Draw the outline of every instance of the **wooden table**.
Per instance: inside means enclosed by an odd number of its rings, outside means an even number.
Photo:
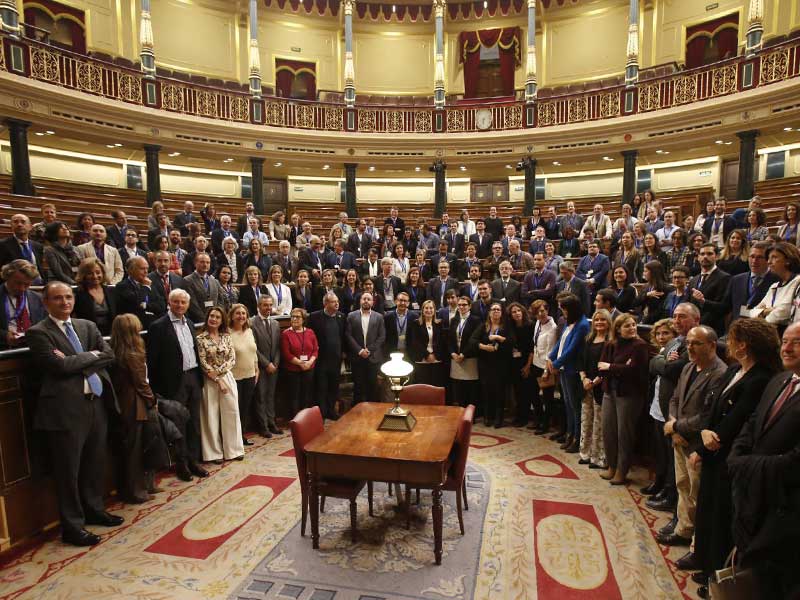
[[[378,431],[383,416],[391,405],[386,403],[359,403],[305,447],[311,482],[311,525],[313,549],[319,548],[319,496],[317,482],[320,478],[331,478],[406,483],[413,487],[432,488],[432,510],[436,565],[441,564],[442,546],[442,486],[446,479],[450,455],[464,410],[462,407],[417,405],[404,407],[411,410],[417,420],[412,432]]]

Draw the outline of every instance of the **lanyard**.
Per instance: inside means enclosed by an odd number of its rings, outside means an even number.
[[[784,234],[784,240],[788,241],[796,237],[797,225],[796,223],[795,225],[791,227],[787,227],[787,228]]]
[[[305,354],[306,329],[305,331],[305,328],[302,333],[303,334],[297,333],[296,332],[296,336],[301,339],[300,352],[300,356],[306,355]]]
[[[274,282],[272,285],[274,290],[277,297],[278,303],[279,305],[282,301],[282,287],[280,284],[275,286]]]
[[[399,264],[402,272],[405,273],[406,271],[405,260],[396,259]]]
[[[774,307],[776,299],[778,288],[781,286],[777,286],[773,291],[771,306]]]
[[[203,277],[203,284],[205,289],[208,294],[210,286],[208,276],[206,275],[204,276]]]
[[[260,297],[260,291],[259,286],[254,286],[253,289],[254,294],[257,301],[257,303]]]
[[[397,326],[398,336],[402,336],[404,333],[406,328],[408,315],[407,314],[401,319],[397,314]]]
[[[457,331],[459,343],[463,334],[463,331],[467,322],[467,318],[463,317],[460,317],[460,322],[458,326],[457,327]]]
[[[534,352],[538,344],[538,340],[541,332],[541,327],[540,322],[537,322],[535,327],[534,340],[533,344],[534,346]]]
[[[416,302],[417,296],[417,287],[415,286],[409,286],[409,291],[411,295],[414,302]]]
[[[11,295],[7,296],[7,304],[8,305],[4,306],[6,312],[6,316],[7,322],[16,321],[21,317],[25,310],[27,305],[27,295],[22,293],[20,303],[15,308],[12,302]],[[8,309],[9,305],[14,311],[13,319]]]

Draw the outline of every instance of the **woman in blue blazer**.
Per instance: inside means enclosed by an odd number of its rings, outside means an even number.
[[[562,449],[577,448],[580,442],[580,419],[582,398],[583,394],[579,375],[584,344],[590,331],[590,322],[584,315],[579,299],[571,293],[558,298],[559,307],[565,319],[566,323],[560,338],[548,357],[547,371],[560,371],[561,395],[565,405],[566,421],[566,438],[561,446]]]

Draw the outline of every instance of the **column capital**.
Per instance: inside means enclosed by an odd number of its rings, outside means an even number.
[[[537,0],[527,0],[527,7],[530,9],[536,9]]]
[[[33,122],[18,119],[14,118],[7,118],[3,121],[9,128],[13,127],[27,129]]]
[[[754,129],[740,132],[736,132],[736,136],[742,141],[755,140],[760,134],[760,130]]]
[[[162,148],[160,145],[146,144],[143,147],[146,153],[150,154],[155,153],[157,154]]]
[[[629,160],[632,158],[634,159],[639,156],[638,155],[638,150],[634,149],[630,150],[625,150],[621,152],[621,155],[625,158]]]
[[[345,16],[352,15],[354,7],[355,7],[355,0],[343,0],[344,14]]]
[[[249,157],[251,164],[255,165],[259,165],[259,164],[263,165],[265,161],[265,158],[261,157]]]
[[[763,0],[750,0],[748,10],[748,21],[751,27],[756,23],[763,24]]]
[[[433,3],[435,18],[444,18],[444,12],[446,8],[446,0],[433,0]]]

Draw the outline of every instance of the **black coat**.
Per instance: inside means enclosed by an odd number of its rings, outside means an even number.
[[[477,251],[476,253],[478,258],[483,259],[491,255],[492,244],[494,239],[492,235],[485,232],[481,241],[477,233],[473,234],[469,237],[469,242],[477,244]]]
[[[748,270],[748,272],[735,275],[731,277],[729,286],[728,299],[729,303],[728,310],[731,314],[731,321],[740,318],[741,307],[745,306],[750,310],[759,304],[766,294],[770,286],[778,280],[778,277],[770,271],[765,274],[760,285],[753,290],[750,290],[750,278],[751,274]]]
[[[24,258],[20,246],[13,235],[0,240],[0,266],[7,264],[14,260]],[[29,239],[30,247],[36,261],[36,264],[40,271],[42,270],[43,246],[38,242]]]
[[[407,348],[410,359],[414,362],[422,362],[428,355],[427,347],[430,340],[429,339],[427,328],[417,319],[409,323],[410,340],[407,340]],[[444,341],[443,331],[441,323],[433,322],[433,336],[432,343],[433,353],[439,361],[444,361],[444,357],[446,352]]]
[[[239,290],[238,302],[244,305],[247,309],[250,317],[254,316],[258,314],[258,300],[254,291],[250,285],[243,285]],[[268,291],[264,285],[258,286],[260,295],[267,295]]]
[[[700,285],[701,274],[690,279],[690,289],[700,289],[704,297],[704,303],[695,302],[700,310],[701,314],[701,324],[710,326],[715,330],[718,336],[723,336],[725,329],[725,318],[728,313],[730,304],[727,300],[727,296],[730,279],[729,274],[717,268],[708,277],[704,284]]]
[[[75,293],[75,299],[72,316],[91,321],[96,323],[96,304],[92,296],[86,290],[79,286]],[[115,291],[113,286],[103,285],[107,305],[109,310],[108,321],[108,326],[100,329],[103,335],[110,335],[110,325],[117,313]]]
[[[168,313],[151,323],[146,340],[148,375],[150,385],[154,393],[168,399],[174,399],[180,386],[183,370],[183,356],[178,338]],[[186,321],[189,327],[194,343],[195,358],[199,367],[199,360],[197,356],[196,337],[194,325],[187,316]],[[199,384],[201,385],[201,369],[196,369]]]
[[[463,327],[460,345],[458,342],[458,328],[461,323],[461,319],[455,320],[450,325],[447,336],[447,347],[449,355],[456,354],[463,354],[465,358],[473,358],[478,356],[478,338],[473,337],[475,332],[483,327],[483,322],[477,317],[470,315]]]
[[[162,280],[160,275],[156,270],[147,275],[151,282],[151,296],[149,304],[150,309],[157,318],[167,313],[167,294]],[[168,273],[170,287],[170,291],[176,289],[183,289],[183,278],[175,273]]]
[[[321,309],[310,314],[307,321],[307,327],[313,331],[318,341],[321,340],[326,331],[324,324],[327,317]],[[315,365],[315,369],[339,370],[342,359],[341,353],[337,356],[329,356],[322,352],[320,347],[320,351]],[[346,318],[341,312],[337,312],[335,318],[338,329],[338,337],[341,350],[344,352],[345,348],[345,342],[344,338],[346,323]]]
[[[145,329],[147,329],[150,323],[154,320],[156,316],[151,306],[151,301],[155,301],[158,306],[158,299],[153,296],[152,288],[141,285],[136,285],[128,276],[114,286],[114,292],[116,307],[116,314],[124,314],[129,313],[137,316]]]
[[[727,370],[707,396],[703,412],[703,429],[711,430],[719,436],[721,447],[716,451],[711,451],[702,446],[698,451],[702,458],[702,465],[695,523],[695,554],[701,561],[704,571],[710,573],[722,568],[733,545],[732,534],[730,525],[732,520],[731,488],[726,461],[733,443],[747,421],[756,409],[762,393],[774,373],[758,365],[753,367],[735,384],[729,389],[725,389],[740,368],[738,364]]]

